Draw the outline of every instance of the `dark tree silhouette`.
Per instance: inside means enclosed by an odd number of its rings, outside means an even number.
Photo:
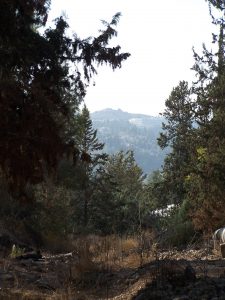
[[[0,125],[0,167],[1,175],[5,179],[12,194],[21,199],[27,184],[35,184],[41,182],[46,174],[51,173],[55,168],[59,159],[67,149],[73,147],[72,140],[68,134],[68,127],[78,106],[86,92],[86,87],[92,75],[96,74],[96,64],[108,64],[114,69],[120,67],[123,60],[127,60],[129,53],[120,53],[120,47],[108,47],[109,40],[117,34],[115,28],[121,14],[114,15],[111,23],[103,23],[106,27],[98,37],[92,37],[82,40],[75,35],[71,38],[66,33],[68,25],[62,16],[55,20],[55,28],[48,28],[42,35],[38,30],[45,25],[50,4],[48,0],[1,0],[0,5]]]

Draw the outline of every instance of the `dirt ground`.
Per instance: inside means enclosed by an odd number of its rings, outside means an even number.
[[[113,261],[109,260],[104,265],[99,261],[84,260],[74,253],[55,255],[44,255],[42,259],[37,260],[27,259],[5,258],[0,259],[0,299],[35,299],[88,300],[120,300],[171,299],[175,300],[194,299],[225,299],[225,261],[221,256],[220,252],[213,253],[206,248],[204,249],[191,249],[180,251],[175,250],[165,251],[157,251],[149,253],[141,253],[131,252],[118,259]]]

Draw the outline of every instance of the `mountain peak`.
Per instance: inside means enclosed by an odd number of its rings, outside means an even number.
[[[161,167],[165,154],[159,147],[157,143],[157,139],[161,130],[163,118],[161,117],[154,117],[142,114],[134,114],[123,111],[120,109],[115,110],[115,109],[108,108],[103,110],[92,113],[91,116],[94,128],[96,128],[99,140],[105,144],[104,151],[109,154],[116,153],[121,150],[127,151],[128,150],[133,150],[137,162],[146,174]]]
[[[140,125],[144,127],[152,127],[153,123],[161,124],[163,119],[162,117],[156,117],[148,115],[135,113],[129,113],[119,109],[118,109],[107,108],[102,110],[94,112],[91,115],[93,121],[121,121],[126,121],[134,125],[138,126]]]

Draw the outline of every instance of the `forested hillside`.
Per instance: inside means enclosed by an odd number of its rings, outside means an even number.
[[[224,234],[213,236],[222,251],[214,255],[216,250],[211,245],[213,231],[224,225],[225,215],[225,20],[225,0],[208,0],[210,15],[216,31],[213,35],[213,50],[208,50],[203,43],[203,53],[194,52],[193,69],[195,76],[191,84],[181,79],[165,100],[165,109],[160,118],[109,109],[91,114],[84,102],[85,96],[100,65],[107,65],[113,70],[121,68],[130,55],[118,46],[110,46],[111,39],[117,36],[116,27],[122,14],[116,13],[110,22],[103,21],[97,36],[81,38],[71,32],[65,16],[59,16],[50,28],[46,24],[51,4],[50,0],[0,0],[0,7],[0,236],[0,299],[187,299],[183,289],[190,299],[204,299],[208,292],[207,299],[216,299],[224,294],[224,266],[219,271],[206,273],[212,265],[207,260],[214,260],[225,254]],[[132,297],[127,295],[128,287],[132,286]],[[149,287],[138,293],[148,280]],[[192,288],[193,284],[197,291],[193,297]],[[208,280],[208,274],[216,279]],[[200,265],[196,266],[198,260],[203,260]],[[155,170],[146,176],[143,171],[148,172]],[[202,289],[198,294],[199,283]]]
[[[146,115],[128,113],[121,110],[106,109],[104,110],[95,112],[91,114],[94,128],[98,130],[97,134],[99,138],[105,145],[104,150],[106,153],[113,154],[122,150],[124,151],[133,150],[135,159],[144,172],[148,174],[154,170],[157,170],[161,168],[166,153],[158,146],[157,139],[162,128],[162,123],[164,119],[161,117],[154,117]]]

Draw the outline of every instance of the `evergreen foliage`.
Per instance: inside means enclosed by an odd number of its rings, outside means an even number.
[[[213,35],[213,42],[218,44],[218,52],[208,51],[204,44],[202,56],[194,52],[196,80],[191,88],[186,81],[181,81],[172,91],[166,102],[166,109],[162,115],[165,120],[158,141],[161,149],[169,148],[170,152],[165,159],[163,169],[150,174],[146,181],[141,169],[136,163],[133,151],[121,151],[110,156],[103,152],[104,144],[100,142],[86,106],[80,107],[91,79],[97,72],[97,65],[107,64],[113,69],[121,67],[121,63],[129,57],[129,53],[121,53],[119,46],[109,48],[108,43],[117,33],[115,29],[120,17],[119,13],[115,15],[110,23],[103,21],[104,29],[100,31],[99,36],[80,39],[76,34],[72,37],[67,34],[68,25],[62,16],[56,19],[54,28],[45,28],[51,1],[1,0],[0,5],[0,149],[0,171],[2,203],[0,216],[18,224],[18,228],[37,236],[37,245],[42,242],[54,244],[55,237],[61,238],[71,233],[94,233],[104,234],[137,232],[143,226],[167,230],[168,238],[172,245],[187,244],[195,233],[195,229],[209,232],[219,226],[224,225],[225,185],[225,28],[224,14],[225,9],[223,0],[208,0],[212,22],[220,28],[218,35]],[[213,12],[215,8],[222,16],[214,17]],[[16,199],[29,203],[25,208]],[[173,209],[168,213],[169,203]],[[45,29],[41,35],[39,28]],[[156,221],[152,216],[158,216]]]
[[[224,167],[225,139],[224,133],[225,105],[225,75],[224,30],[225,26],[224,15],[224,1],[208,1],[213,23],[220,28],[218,35],[213,34],[213,42],[218,44],[218,52],[208,51],[204,44],[203,46],[203,54],[199,55],[194,51],[195,62],[193,69],[196,73],[197,80],[193,83],[193,87],[190,90],[185,82],[180,82],[179,86],[174,89],[166,103],[166,109],[163,115],[167,121],[163,126],[164,133],[161,134],[158,140],[160,146],[163,148],[169,145],[171,148],[171,153],[166,157],[163,170],[163,176],[165,180],[163,184],[165,190],[167,188],[171,203],[180,204],[180,211],[185,203],[188,208],[182,216],[183,220],[187,217],[192,220],[196,228],[205,232],[210,232],[219,226],[224,225],[224,214],[223,209],[225,202],[224,178],[225,171]],[[220,16],[214,17],[213,13],[213,9],[218,9]]]
[[[140,167],[136,163],[133,152],[129,151],[125,153],[122,151],[108,157],[109,159],[105,167],[104,172],[101,176],[102,184],[103,189],[98,191],[96,195],[93,210],[93,220],[99,230],[105,233],[126,233],[136,231],[139,225],[139,211],[142,198],[142,193],[144,176]],[[108,225],[112,225],[109,228]]]
[[[71,160],[74,162],[73,165],[69,159],[62,160],[58,170],[58,184],[74,191],[74,198],[71,202],[71,206],[74,213],[74,225],[76,222],[79,228],[83,227],[87,229],[89,218],[89,207],[91,203],[94,191],[98,188],[98,176],[107,160],[107,156],[103,151],[104,144],[100,142],[97,137],[97,130],[93,128],[92,122],[90,118],[90,114],[85,104],[84,106],[74,119],[74,127],[70,127],[74,141],[77,151],[73,154],[77,156]]]
[[[147,181],[144,185],[144,198],[147,202],[147,206],[149,210],[154,211],[158,209],[163,209],[167,207],[170,202],[170,197],[168,194],[164,176],[164,172],[162,170],[161,173],[158,169],[158,171],[155,171],[148,176]]]
[[[166,156],[163,167],[164,185],[164,192],[168,195],[169,193],[170,203],[175,204],[181,204],[185,197],[185,179],[189,172],[192,149],[193,127],[193,119],[194,115],[193,110],[193,106],[191,98],[191,92],[186,81],[181,81],[178,86],[173,89],[169,97],[165,102],[166,108],[163,114],[166,121],[162,126],[163,131],[158,139],[158,143],[162,149],[169,146],[171,147],[171,152]]]
[[[224,178],[225,170],[224,158],[225,148],[225,129],[224,125],[225,111],[225,86],[224,33],[225,24],[223,19],[217,19],[220,30],[218,37],[214,37],[218,44],[218,50],[215,54],[204,49],[202,57],[195,55],[196,62],[194,68],[198,75],[198,82],[195,84],[194,89],[197,96],[196,102],[197,106],[196,115],[196,120],[199,125],[197,132],[196,147],[195,154],[192,161],[193,169],[188,180],[189,198],[192,204],[192,215],[195,226],[200,229],[207,231],[211,231],[218,226],[224,225],[224,216],[223,209],[225,202]],[[221,1],[209,1],[215,6],[221,10],[223,10]]]
[[[92,75],[96,74],[96,64],[109,64],[113,69],[121,67],[121,62],[128,58],[129,54],[120,52],[120,47],[108,47],[109,40],[117,34],[115,28],[121,14],[114,15],[111,23],[104,23],[105,28],[100,33],[98,37],[92,37],[82,40],[75,35],[72,39],[66,32],[68,25],[62,16],[55,20],[55,28],[48,28],[42,35],[37,28],[44,26],[47,19],[47,15],[50,4],[50,0],[38,1],[34,0],[28,1],[20,0],[4,1],[0,2],[0,17],[1,21],[0,34],[1,45],[0,50],[0,112],[1,116],[0,125],[1,129],[0,142],[0,163],[1,171],[5,177],[12,194],[23,202],[29,200],[25,192],[26,184],[36,184],[41,182],[48,173],[52,173],[64,153],[69,151],[73,145],[68,134],[68,127],[75,112],[86,92],[86,87]]]

